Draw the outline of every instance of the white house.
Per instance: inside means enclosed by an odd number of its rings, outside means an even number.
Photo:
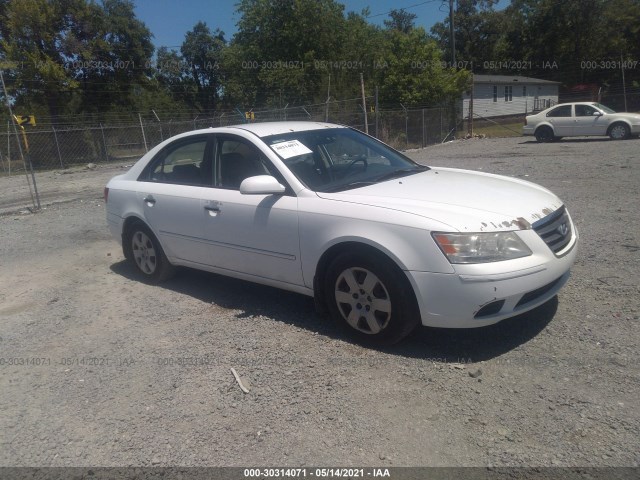
[[[512,115],[522,115],[547,108],[558,102],[559,88],[559,82],[520,76],[496,75],[481,75],[475,74],[473,80],[473,108],[474,118],[483,117],[492,117]],[[468,118],[471,98],[470,92],[463,95],[463,112],[464,118]]]

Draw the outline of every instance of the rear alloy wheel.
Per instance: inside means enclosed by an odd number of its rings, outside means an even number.
[[[411,286],[402,271],[388,261],[378,258],[373,258],[367,255],[346,253],[339,256],[331,263],[327,272],[325,287],[328,307],[334,319],[347,329],[347,332],[361,342],[382,344],[394,344],[409,334],[419,324],[419,315]]]
[[[159,283],[171,277],[174,273],[175,269],[168,261],[159,243],[156,238],[147,226],[141,223],[135,223],[126,232],[123,239],[123,246],[125,257],[132,263],[135,268],[143,277],[148,283]]]
[[[628,138],[630,133],[629,127],[623,123],[615,123],[610,127],[609,131],[609,135],[612,140],[622,140]]]
[[[535,132],[535,137],[537,141],[541,143],[546,143],[554,141],[554,134],[552,128],[545,126],[543,126],[538,128]]]

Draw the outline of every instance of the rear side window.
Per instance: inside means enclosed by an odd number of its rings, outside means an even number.
[[[563,106],[557,107],[552,110],[545,115],[548,117],[571,117],[571,105],[567,105]]]
[[[198,186],[212,186],[213,171],[211,155],[208,148],[208,137],[195,137],[177,141],[163,149],[152,161],[149,166],[141,176],[139,180],[163,183]]]

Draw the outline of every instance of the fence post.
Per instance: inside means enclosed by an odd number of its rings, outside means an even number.
[[[141,116],[141,114],[139,114],[139,118],[142,134],[144,144],[145,148],[145,151],[148,152],[148,150],[146,138],[143,124]]]
[[[7,121],[7,150],[8,170],[8,175],[11,176],[11,163],[10,142],[10,121]]]
[[[423,149],[426,145],[425,144],[425,111],[423,107],[422,112],[422,147]]]
[[[57,137],[57,133],[54,126],[52,124],[52,128],[51,126],[54,136],[54,138],[61,168],[65,168],[63,163],[59,146],[58,138]]]
[[[379,114],[378,109],[379,111],[378,96],[378,87],[376,84],[375,89],[375,136],[378,140],[379,138]]]
[[[108,162],[109,159],[108,154],[107,146],[105,137],[104,130],[102,123],[100,123],[101,134],[103,142],[104,156],[105,162]]]
[[[401,102],[400,105],[403,110],[405,118],[405,133],[406,149],[410,148],[409,147],[408,132],[408,112],[404,105]]]
[[[6,171],[6,168],[4,164],[4,161],[3,156],[0,148],[0,162],[2,163],[2,167],[3,171],[7,172]]]

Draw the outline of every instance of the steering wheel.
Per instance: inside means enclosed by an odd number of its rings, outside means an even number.
[[[344,172],[345,170],[344,176],[347,176],[354,165],[359,162],[362,162],[364,166],[364,171],[366,171],[368,166],[368,162],[366,156],[362,155],[353,160],[346,166]]]

